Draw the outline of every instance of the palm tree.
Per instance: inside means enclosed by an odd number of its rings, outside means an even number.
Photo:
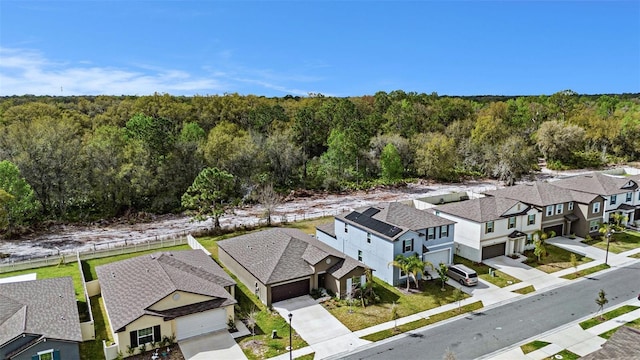
[[[417,289],[419,287],[417,280],[418,274],[422,274],[427,266],[433,268],[433,266],[430,262],[421,260],[418,254],[414,253],[412,256],[408,257],[409,267],[409,273],[413,279]]]
[[[406,274],[407,274],[407,289],[405,290],[409,291],[410,283],[408,276],[409,278],[410,271],[412,267],[411,263],[410,262],[411,260],[407,257],[402,254],[398,254],[394,260],[390,262],[389,262],[388,266],[392,266],[397,268],[399,269]]]

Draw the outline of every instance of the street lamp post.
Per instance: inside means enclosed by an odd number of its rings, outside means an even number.
[[[606,236],[607,238],[607,244],[605,260],[605,265],[608,265],[608,259],[609,249],[610,239],[615,230],[611,229],[610,228],[607,232]]]
[[[292,313],[290,313],[288,314],[289,324],[289,356],[290,360],[292,360],[292,329],[291,325],[292,321]]]

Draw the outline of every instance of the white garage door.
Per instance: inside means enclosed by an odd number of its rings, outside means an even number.
[[[427,261],[431,263],[434,267],[438,267],[440,263],[443,263],[447,265],[451,263],[450,256],[450,249],[446,249],[442,250],[436,251],[431,251],[425,254],[424,255],[424,261]]]
[[[208,311],[184,316],[176,319],[177,325],[177,332],[176,336],[177,340],[181,340],[187,338],[227,328],[226,327],[226,322],[227,322],[225,309],[217,309]]]

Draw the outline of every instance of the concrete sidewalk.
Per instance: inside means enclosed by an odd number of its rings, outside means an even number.
[[[501,271],[522,281],[522,283],[533,285],[536,291],[552,286],[560,285],[569,281],[570,280],[562,279],[529,266],[511,258],[506,256],[500,256],[495,258],[483,260],[483,263],[493,268]]]
[[[606,340],[598,335],[621,326],[626,323],[640,318],[640,309],[638,309],[615,318],[583,331],[579,323],[598,315],[593,314],[562,327],[526,340],[512,347],[482,358],[484,360],[539,360],[546,359],[565,349],[574,353],[580,356],[585,356],[595,351],[599,350]],[[520,346],[536,340],[543,341],[551,344],[527,354],[523,353]],[[605,312],[612,310],[625,305],[631,305],[640,306],[640,301],[633,299],[614,307],[605,310]]]

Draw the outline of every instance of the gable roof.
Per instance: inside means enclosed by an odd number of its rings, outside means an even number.
[[[505,217],[505,212],[511,209],[521,202],[517,200],[506,198],[491,196],[437,206],[433,210],[438,211],[480,223],[497,220]],[[522,210],[517,215],[525,213],[531,208],[524,203]]]
[[[529,184],[523,184],[496,190],[485,191],[485,195],[514,199],[532,205],[541,207],[573,201],[575,200],[570,190],[541,181],[536,181],[535,183]]]
[[[435,215],[429,212],[417,209],[411,206],[397,202],[381,203],[376,206],[360,208],[350,213],[337,216],[336,218],[362,228],[363,227],[381,237],[392,240],[395,240],[408,231],[417,231],[423,229],[445,225],[455,224],[455,222]]]
[[[44,279],[0,284],[0,347],[16,337],[26,333],[40,335],[46,338],[79,342],[83,341],[82,337],[73,281],[71,277]]]
[[[346,255],[297,229],[283,228],[274,228],[266,230],[250,233],[218,242],[218,246],[261,282],[267,285],[311,275],[313,274],[313,266],[330,256],[341,259],[327,271],[339,278],[357,267],[367,268],[364,264]]]
[[[640,330],[627,326],[621,326],[602,346],[602,348],[592,353],[580,358],[586,360],[612,360],[635,359],[640,358]]]
[[[103,298],[110,317],[111,324],[115,331],[121,331],[130,323],[145,314],[159,316],[167,315],[151,311],[149,307],[176,291],[180,291],[198,294],[222,300],[209,305],[219,307],[236,303],[235,299],[223,287],[235,285],[235,281],[210,257],[201,250],[184,250],[186,251],[159,252],[128,259],[100,266],[96,268]]]
[[[637,187],[637,180],[634,180],[634,177],[620,177],[604,174],[600,172],[594,172],[592,173],[575,176],[559,180],[553,182],[554,185],[565,188],[593,194],[603,195],[604,196],[624,193],[635,190]],[[631,183],[631,187],[625,187],[630,181]]]

